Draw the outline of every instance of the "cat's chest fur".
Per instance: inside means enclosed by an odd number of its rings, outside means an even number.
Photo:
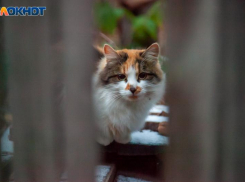
[[[113,102],[113,103],[108,105],[105,101],[101,101],[101,107],[103,107],[103,109],[102,118],[113,124],[116,127],[120,127],[124,126],[131,130],[132,131],[137,130],[143,127],[145,118],[148,114],[150,108],[152,107],[153,103],[151,102],[146,98],[146,99],[134,103],[122,100],[118,100]],[[105,99],[110,102],[110,95],[106,95],[108,96],[103,99]]]
[[[155,87],[156,93],[150,96],[145,98],[138,101],[131,102],[123,99],[124,98],[116,98],[111,90],[101,87],[96,89],[95,86],[98,82],[98,77],[99,76],[95,75],[93,80],[94,90],[93,97],[94,95],[94,102],[96,117],[96,121],[99,128],[103,128],[108,126],[108,124],[112,124],[115,127],[121,128],[126,127],[132,131],[139,130],[144,126],[144,122],[146,118],[149,113],[149,111],[156,103],[160,99],[163,94],[163,89],[164,82]]]

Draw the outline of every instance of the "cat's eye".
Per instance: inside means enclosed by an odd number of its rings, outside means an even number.
[[[117,75],[119,81],[120,80],[125,80],[126,76],[122,74],[118,74],[120,75]]]
[[[139,74],[139,79],[146,79],[147,75],[148,74],[143,72]]]

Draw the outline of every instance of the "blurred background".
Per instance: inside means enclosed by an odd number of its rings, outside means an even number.
[[[166,9],[166,2],[162,1],[152,0],[138,0],[134,1],[122,0],[116,1],[95,1],[94,9],[93,9],[95,24],[98,31],[97,35],[95,35],[95,40],[97,44],[102,45],[106,42],[118,47],[119,48],[138,48],[146,47],[150,45],[155,42],[159,42],[163,50],[166,45],[166,41],[164,21],[164,16]]]

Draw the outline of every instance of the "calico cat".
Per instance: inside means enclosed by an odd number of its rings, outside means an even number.
[[[97,71],[93,77],[94,103],[96,114],[96,125],[98,130],[97,137],[97,142],[105,146],[110,144],[114,140],[119,143],[128,143],[131,139],[131,132],[141,129],[144,125],[145,120],[152,106],[158,102],[163,96],[165,84],[165,75],[161,69],[158,58],[159,54],[159,45],[156,42],[144,50],[129,49],[115,50],[108,45],[104,45],[103,51],[105,56],[100,60]]]

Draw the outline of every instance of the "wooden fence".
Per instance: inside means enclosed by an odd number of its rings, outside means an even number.
[[[167,162],[165,168],[166,181],[179,182],[209,182],[213,181],[218,182],[244,181],[245,177],[245,142],[244,144],[245,132],[245,53],[244,49],[245,41],[245,26],[244,22],[245,16],[245,2],[240,0],[230,1],[207,0],[191,1],[178,0],[180,1],[169,1],[168,8],[168,49],[170,62],[169,73],[169,89],[170,117],[170,144],[168,154],[166,158]]]
[[[5,6],[46,6],[45,16],[31,17],[5,17],[5,26],[7,53],[11,64],[9,86],[11,110],[13,114],[14,122],[13,130],[15,146],[14,165],[14,180],[20,182],[28,182],[41,181],[50,182],[59,181],[61,173],[67,170],[68,172],[69,181],[73,182],[78,181],[94,181],[94,168],[96,157],[96,152],[94,142],[93,117],[91,105],[91,88],[92,66],[94,60],[91,47],[92,37],[92,0],[81,1],[77,0],[73,1],[46,1],[42,0],[36,1],[26,0],[21,2],[11,1],[5,1]],[[64,90],[67,98],[62,97]],[[64,102],[63,106],[61,98]]]
[[[69,182],[87,182],[94,181],[94,166],[96,165],[97,151],[94,143],[93,114],[91,98],[91,80],[94,58],[91,46],[92,40],[92,1],[87,0],[37,1],[28,0],[22,1],[6,0],[1,3],[5,6],[47,6],[44,17],[4,17],[4,33],[7,54],[11,66],[9,82],[9,99],[14,122],[13,130],[15,146],[14,163],[14,179],[18,182],[52,182],[59,181],[61,173],[68,171]],[[178,0],[168,2],[167,28],[168,32],[168,55],[170,60],[168,82],[168,101],[170,105],[170,145],[165,159],[166,163],[163,173],[166,181],[181,182],[244,181],[245,177],[245,146],[244,142],[245,134],[245,54],[244,50],[245,30],[244,21],[245,17],[244,2],[240,0],[227,1],[207,0],[190,1]],[[66,97],[62,97],[64,90]]]

